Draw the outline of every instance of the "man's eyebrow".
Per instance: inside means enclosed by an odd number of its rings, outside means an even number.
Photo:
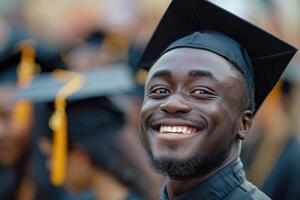
[[[172,77],[171,72],[168,70],[159,70],[161,71],[157,71],[154,73],[153,74],[150,78],[151,79],[159,77]]]
[[[212,79],[217,80],[215,76],[209,71],[203,70],[192,70],[188,72],[188,75],[192,77],[206,77]]]

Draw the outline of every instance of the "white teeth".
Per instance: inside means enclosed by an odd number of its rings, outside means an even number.
[[[178,127],[177,130],[177,132],[183,132],[182,129],[182,127]]]
[[[162,126],[160,126],[159,131],[160,132],[162,132],[160,133],[164,132],[164,127]]]
[[[187,134],[192,134],[197,132],[197,129],[193,127],[183,126],[169,126],[163,125],[159,127],[159,132],[162,133],[170,133]]]

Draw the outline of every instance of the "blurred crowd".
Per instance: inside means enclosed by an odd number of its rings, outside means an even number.
[[[58,1],[44,0],[0,0],[0,199],[7,200],[57,199],[68,200],[86,200],[157,199],[164,179],[153,172],[148,165],[146,155],[139,141],[139,111],[143,95],[143,86],[147,73],[139,69],[137,63],[156,26],[171,0],[62,0]],[[241,155],[248,178],[252,182],[273,199],[296,199],[300,197],[300,113],[300,54],[289,66],[281,80],[258,112],[250,135],[244,143]],[[210,0],[217,4],[250,21],[300,48],[300,0],[254,0],[250,1],[238,0]],[[80,74],[87,72],[96,74],[112,68],[118,64],[129,72],[134,85],[129,92],[120,94],[120,79],[112,73],[93,84],[100,88],[98,92],[86,92],[76,84],[80,79],[70,79],[70,70]],[[30,99],[17,99],[18,94],[32,83],[38,77],[48,77],[58,73],[68,80],[65,84],[64,90],[54,89],[57,82],[34,82],[41,87],[36,87],[38,96]],[[67,134],[62,139],[66,144],[57,142],[57,137],[60,133]],[[81,95],[70,99],[76,92]],[[112,82],[108,86],[104,79]],[[59,123],[51,123],[58,118]]]

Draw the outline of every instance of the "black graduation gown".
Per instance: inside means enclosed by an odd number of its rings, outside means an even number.
[[[210,177],[193,189],[175,198],[174,200],[269,200],[270,198],[268,197],[253,185],[246,180],[245,174],[242,163],[239,158],[237,161],[233,162],[219,171],[217,173]],[[167,192],[165,187],[164,187],[161,195],[160,200],[168,200]]]
[[[15,197],[15,190],[18,184],[19,180],[19,176],[16,170],[12,168],[7,168],[0,165],[0,199],[7,200],[13,200]]]

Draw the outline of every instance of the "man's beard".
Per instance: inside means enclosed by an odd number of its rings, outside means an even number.
[[[151,151],[148,152],[150,163],[154,170],[166,176],[168,176],[174,179],[188,179],[197,177],[205,175],[217,168],[225,161],[229,154],[233,141],[229,143],[231,144],[221,146],[210,154],[206,156],[195,156],[189,159],[185,160],[178,161],[171,159],[160,159],[162,160],[155,159]]]

